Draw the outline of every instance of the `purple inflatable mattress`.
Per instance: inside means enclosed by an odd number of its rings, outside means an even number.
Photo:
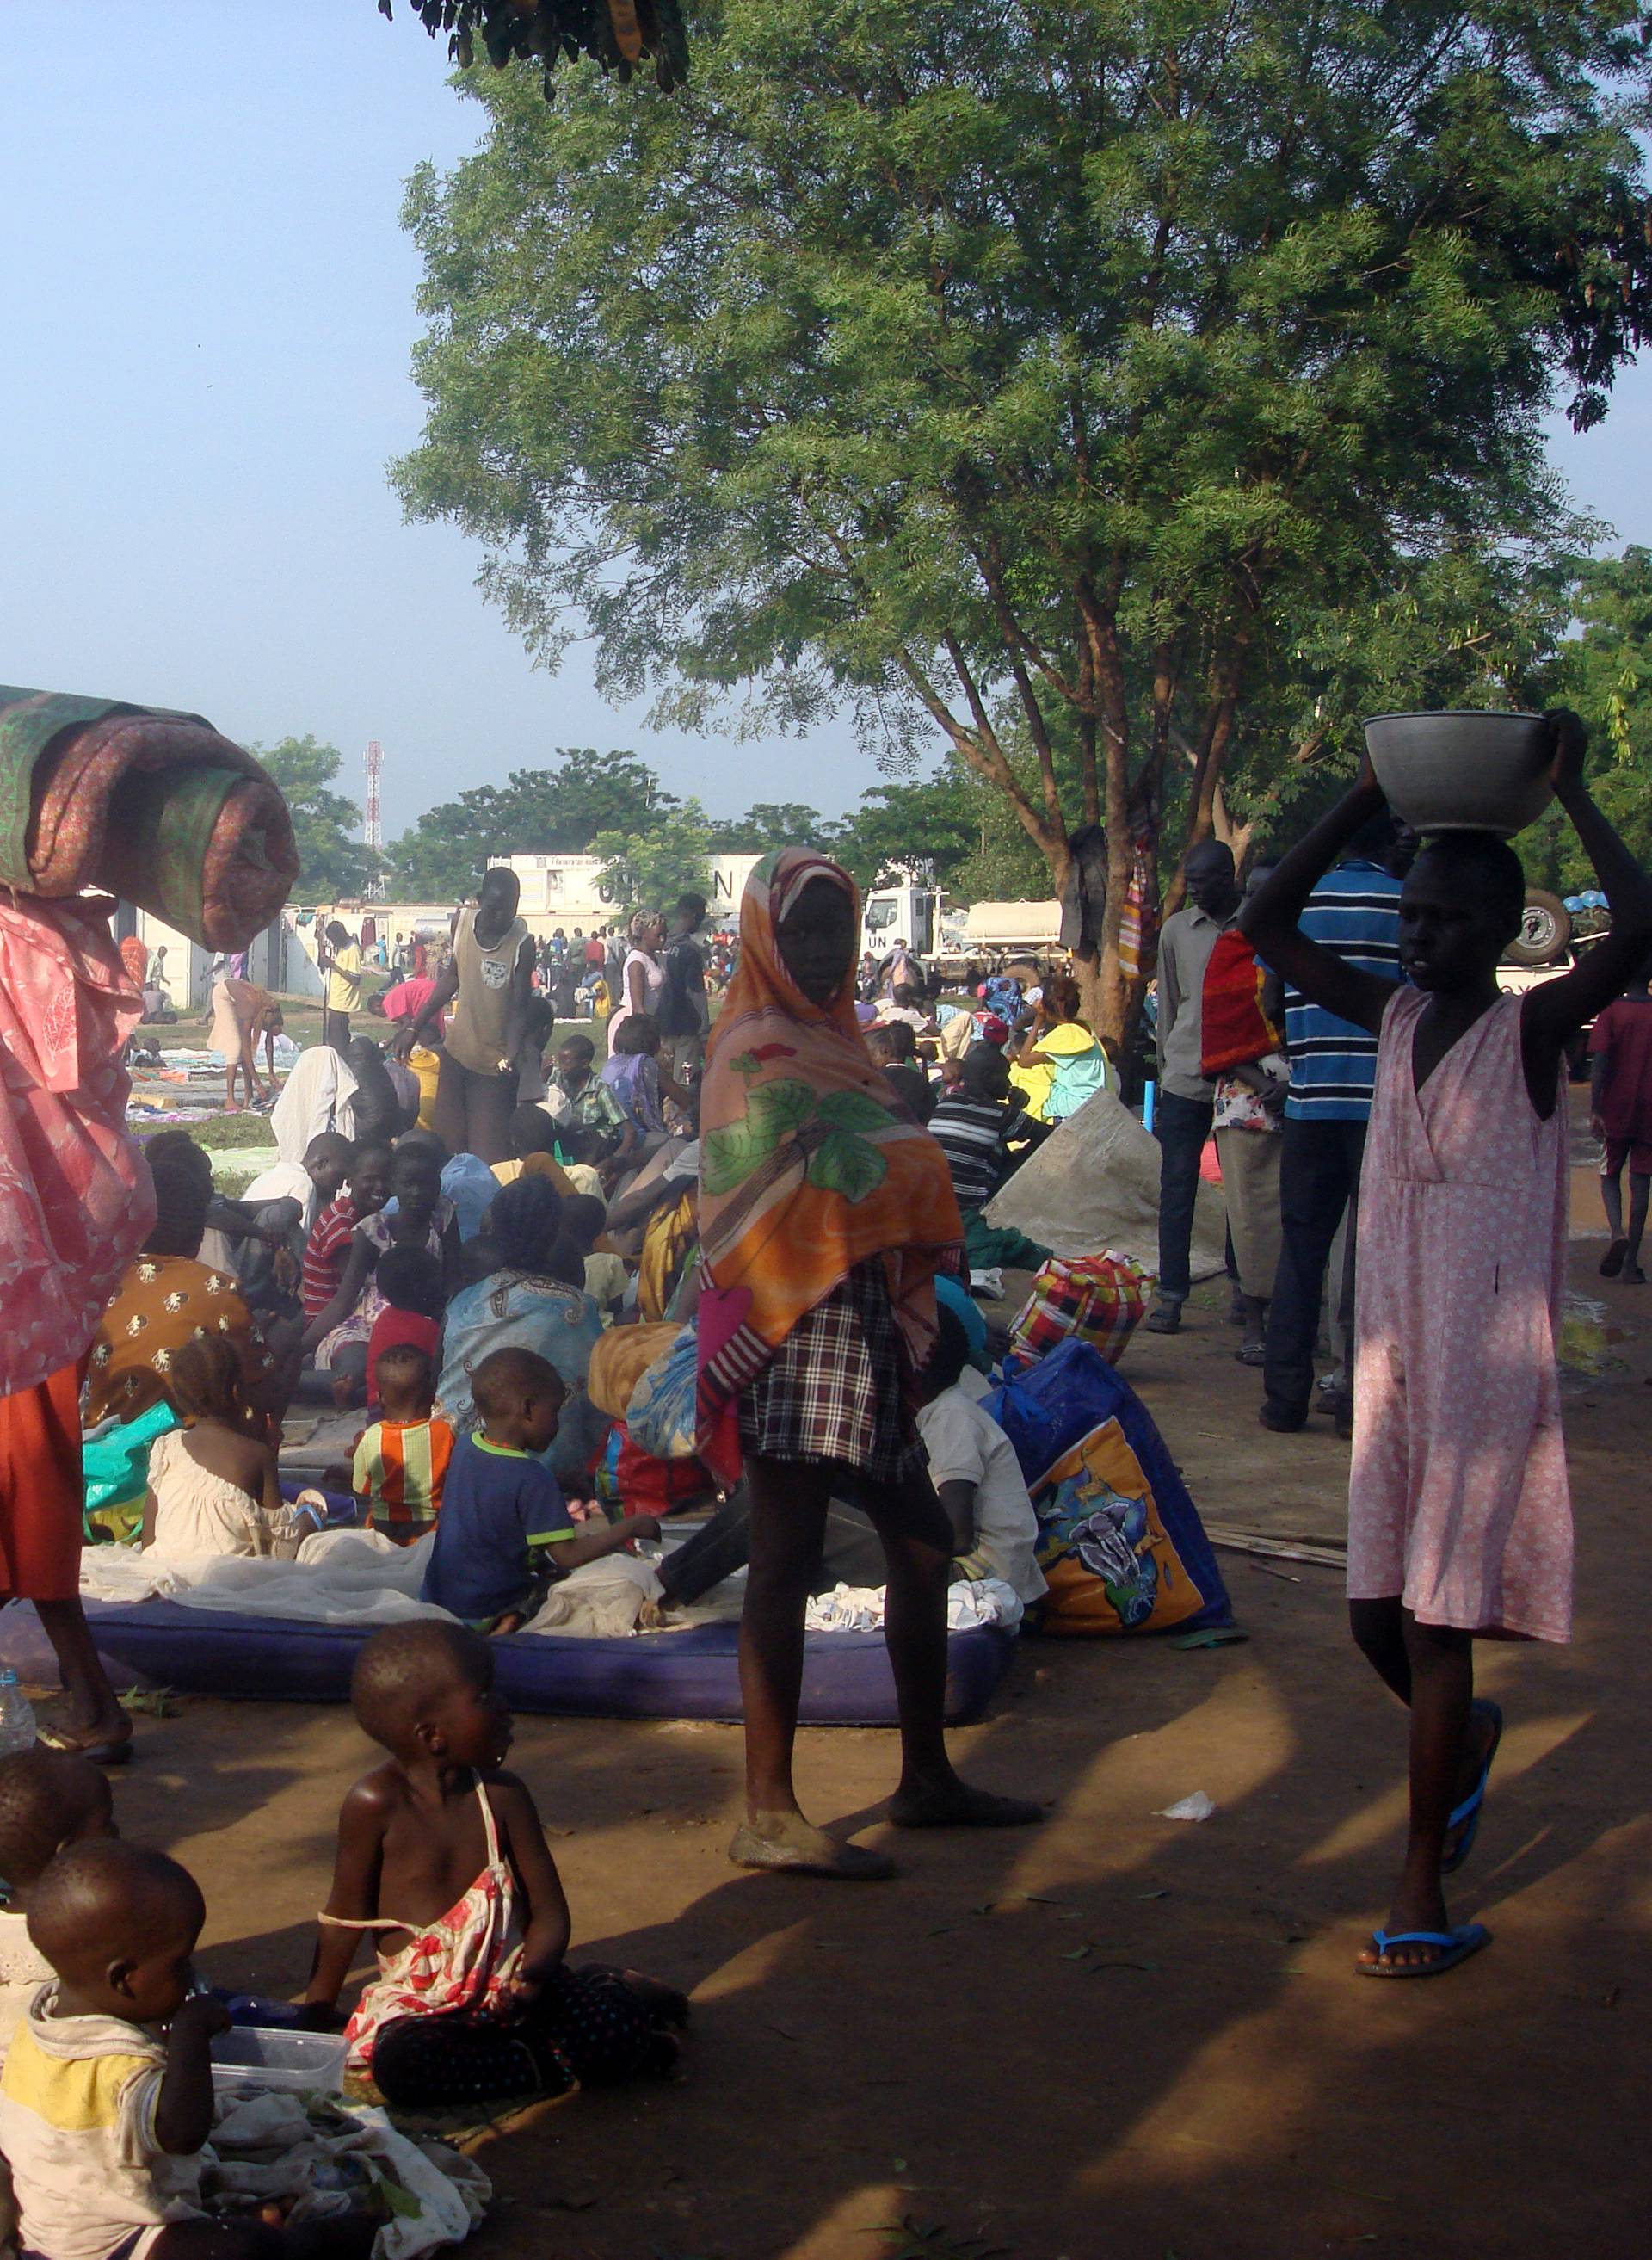
[[[368,1631],[204,1611],[155,1599],[128,1606],[87,1604],[97,1649],[155,1684],[185,1691],[262,1700],[340,1701],[347,1699],[353,1662]],[[493,1641],[499,1690],[514,1709],[528,1713],[732,1720],[741,1716],[736,1654],[738,1627],[732,1621],[638,1637],[506,1636]],[[832,1632],[806,1635],[800,1720],[806,1725],[889,1725],[897,1720],[892,1676],[882,1633]],[[1005,1671],[1015,1643],[1013,1634],[987,1627],[949,1634],[947,1720],[956,1724],[979,1717]]]

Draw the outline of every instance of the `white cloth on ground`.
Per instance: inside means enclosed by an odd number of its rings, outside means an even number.
[[[368,1627],[423,1619],[449,1620],[449,1613],[419,1598],[433,1535],[402,1548],[375,1531],[348,1529],[321,1531],[303,1541],[296,1563],[210,1555],[164,1561],[127,1547],[89,1547],[82,1553],[81,1591],[87,1600],[119,1605],[158,1598],[202,1610],[304,1622]],[[644,1603],[658,1596],[658,1579],[647,1563],[611,1557],[583,1565],[554,1588],[527,1630],[583,1636],[611,1636],[633,1632]]]
[[[1011,1587],[996,1579],[960,1582],[948,1588],[948,1630],[957,1631],[995,1626],[1012,1631],[1019,1626],[1025,1613],[1023,1604]],[[870,1631],[883,1628],[886,1588],[855,1588],[840,1583],[830,1592],[810,1598],[805,1626],[808,1631]]]

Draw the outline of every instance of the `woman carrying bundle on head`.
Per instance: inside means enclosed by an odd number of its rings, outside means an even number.
[[[943,1735],[951,1526],[929,1480],[916,1430],[912,1384],[936,1336],[934,1272],[957,1267],[963,1228],[944,1158],[872,1062],[855,1016],[855,948],[861,919],[855,884],[839,866],[811,852],[789,848],[753,870],[741,901],[740,965],[712,1034],[701,1095],[700,1456],[724,1473],[742,1455],[752,1502],[749,1572],[740,1645],[746,1730],[747,1813],[730,1849],[737,1864],[860,1880],[893,1873],[884,1855],[839,1842],[803,1818],[791,1783],[809,1573],[819,1555],[829,1498],[851,1494],[875,1522],[887,1560],[886,1635],[900,1710],[904,1767],[889,1817],[899,1826],[1020,1825],[1041,1819],[1041,1807],[969,1788],[952,1770]]]
[[[1262,960],[1314,1005],[1379,1036],[1371,1119],[1361,1177],[1352,1466],[1348,1511],[1348,1591],[1353,1638],[1388,1688],[1410,1708],[1410,1833],[1388,1920],[1358,1958],[1362,1975],[1427,1978],[1450,1970],[1489,1942],[1484,1925],[1449,1923],[1441,1886],[1471,1851],[1503,1720],[1496,1704],[1474,1699],[1474,1639],[1568,1641],[1571,1628],[1572,1528],[1555,1348],[1567,1238],[1568,1141],[1563,1048],[1621,987],[1652,941],[1652,885],[1583,784],[1584,729],[1563,709],[1550,716],[1554,788],[1613,909],[1613,930],[1570,973],[1514,996],[1499,991],[1496,967],[1521,926],[1523,869],[1506,840],[1487,831],[1447,830],[1427,840],[1405,880],[1399,907],[1400,984],[1362,970],[1299,928],[1312,888],[1384,799],[1368,756],[1354,789],[1285,858],[1241,910],[1240,925]]]

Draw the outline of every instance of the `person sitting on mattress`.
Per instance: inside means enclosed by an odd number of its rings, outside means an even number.
[[[487,1642],[459,1626],[425,1620],[384,1628],[364,1644],[352,1675],[352,1702],[359,1725],[390,1756],[349,1792],[340,1810],[335,1868],[305,2001],[316,2023],[328,2020],[365,1933],[375,1934],[380,1963],[345,2028],[350,2069],[369,2075],[392,2108],[424,2110],[609,2085],[671,2070],[689,2006],[680,1992],[629,1971],[594,1966],[574,1971],[565,1960],[572,1927],[566,1898],[530,1792],[519,1777],[503,1770],[513,1724],[495,1688],[494,1656]]]
[[[240,1362],[240,1395],[249,1429],[262,1433],[284,1412],[296,1377],[295,1343],[278,1322],[261,1331],[232,1277],[197,1261],[211,1192],[211,1177],[174,1150],[150,1162],[157,1209],[156,1222],[105,1311],[93,1341],[82,1411],[87,1429],[111,1417],[129,1422],[163,1399],[170,1402],[173,1362],[182,1348],[204,1331],[233,1345]]]
[[[434,1384],[433,1361],[425,1350],[411,1342],[398,1342],[383,1350],[369,1365],[369,1381],[382,1405],[382,1417],[365,1430],[355,1446],[352,1482],[361,1524],[403,1545],[411,1545],[435,1527],[454,1437],[449,1424],[433,1414]]]
[[[440,1263],[447,1284],[457,1278],[460,1259],[460,1241],[454,1203],[442,1193],[440,1144],[414,1131],[399,1141],[392,1156],[390,1187],[394,1205],[356,1223],[340,1286],[325,1307],[310,1320],[303,1344],[333,1376],[334,1402],[341,1407],[363,1401],[369,1341],[385,1299],[376,1279],[377,1261],[392,1247],[422,1248]]]
[[[573,1523],[556,1478],[543,1458],[555,1435],[566,1391],[558,1373],[546,1360],[521,1348],[507,1348],[483,1357],[469,1378],[476,1428],[459,1435],[450,1457],[435,1538],[420,1595],[476,1628],[496,1634],[517,1631],[536,1609],[546,1585],[584,1563],[620,1549],[632,1539],[657,1540],[660,1523],[652,1516],[633,1516],[616,1525]]]
[[[470,1380],[476,1370],[492,1352],[509,1348],[526,1349],[550,1363],[569,1391],[584,1383],[593,1349],[602,1332],[600,1312],[583,1287],[583,1261],[574,1267],[574,1284],[562,1276],[556,1259],[564,1204],[550,1183],[528,1176],[501,1191],[491,1205],[486,1238],[495,1261],[487,1275],[461,1290],[447,1306],[443,1329],[438,1398],[442,1412],[461,1436],[476,1426]]]
[[[184,1342],[171,1355],[169,1397],[186,1425],[157,1436],[151,1446],[140,1544],[158,1557],[177,1559],[204,1555],[294,1560],[302,1540],[319,1527],[312,1509],[285,1505],[280,1493],[275,1446],[247,1434],[240,1355],[227,1337],[210,1335]]]
[[[1025,1605],[1041,1599],[1048,1588],[1036,1561],[1038,1521],[1011,1439],[978,1402],[959,1385],[969,1358],[969,1340],[963,1323],[950,1307],[938,1306],[936,1345],[916,1378],[917,1426],[927,1455],[929,1475],[954,1528],[953,1582],[995,1578],[1010,1586]]]

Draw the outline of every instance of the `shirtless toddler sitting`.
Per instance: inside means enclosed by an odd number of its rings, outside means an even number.
[[[493,1651],[485,1639],[459,1625],[424,1620],[388,1627],[364,1645],[353,1674],[352,1700],[359,1723],[390,1757],[352,1788],[340,1812],[336,1868],[305,2002],[324,2013],[335,2004],[363,1932],[378,1933],[379,1969],[346,2027],[351,2069],[369,2074],[391,2106],[418,2110],[608,2084],[671,2068],[688,2004],[681,1993],[633,1973],[594,1966],[573,1972],[563,1961],[572,1928],[566,1900],[532,1797],[519,1777],[500,1770],[512,1737],[511,1718],[494,1690]]]

